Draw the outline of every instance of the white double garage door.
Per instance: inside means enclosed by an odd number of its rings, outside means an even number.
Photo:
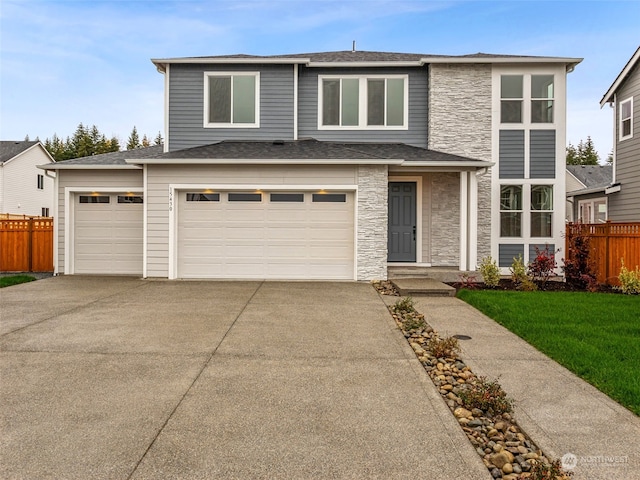
[[[175,239],[168,261],[174,261],[176,278],[263,279],[354,279],[354,236],[355,200],[353,192],[345,191],[312,192],[306,191],[233,191],[179,190],[174,197],[175,214],[171,218],[174,223]],[[124,194],[109,194],[109,203],[81,203],[78,195],[75,203],[74,271],[80,273],[143,274],[143,204],[124,199]]]

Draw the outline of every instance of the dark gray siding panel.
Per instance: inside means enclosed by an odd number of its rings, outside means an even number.
[[[632,71],[617,93],[618,102],[633,97],[633,136],[623,141],[619,141],[619,118],[616,118],[616,163],[615,167],[616,175],[615,181],[621,183],[621,191],[610,195],[608,201],[609,219],[613,221],[628,222],[640,222],[640,66],[637,65]],[[617,108],[618,116],[621,110]]]
[[[543,253],[547,245],[549,245],[548,246],[549,253],[555,255],[555,244],[549,243],[549,244],[530,244],[529,247],[529,262],[535,260],[536,256],[535,247],[537,246],[540,252]]]
[[[524,258],[524,244],[499,244],[499,256],[498,263],[499,267],[509,267],[513,264],[513,259],[519,255],[522,255]]]
[[[530,130],[530,178],[555,178],[556,162],[556,150],[555,146],[556,140],[556,130]]]
[[[524,178],[524,156],[525,152],[524,145],[524,130],[500,130],[499,137],[499,178]]]
[[[223,140],[271,140],[280,139],[289,140],[293,139],[293,66],[289,65],[189,65],[173,64],[170,69],[169,106],[169,147],[171,151],[210,144]],[[204,71],[260,71],[260,128],[203,128],[204,96]]]
[[[299,84],[299,138],[309,137],[326,141],[363,142],[390,142],[401,143],[426,148],[427,144],[428,118],[428,68],[384,68],[350,69],[346,68],[326,69],[300,67]],[[408,130],[318,130],[318,75],[351,75],[364,75],[371,74],[409,74],[409,85]]]

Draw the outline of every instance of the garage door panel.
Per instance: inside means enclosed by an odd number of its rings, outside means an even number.
[[[353,194],[347,194],[348,201],[339,203],[321,202],[312,203],[310,194],[304,194],[304,202],[271,202],[269,192],[263,192],[262,202],[229,202],[223,193],[219,202],[187,202],[184,193],[178,196],[178,240],[177,244],[178,266],[178,276],[184,278],[242,278],[319,279],[353,279],[354,235]]]
[[[75,199],[73,216],[74,230],[73,241],[74,261],[73,272],[80,274],[142,274],[143,240],[143,204],[118,204],[117,199],[117,194],[110,194],[110,203],[89,204],[79,203],[79,195]]]

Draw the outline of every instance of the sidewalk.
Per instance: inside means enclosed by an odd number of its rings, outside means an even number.
[[[504,390],[516,401],[515,418],[524,430],[550,458],[560,458],[567,453],[577,456],[577,464],[574,470],[574,480],[587,480],[640,479],[640,419],[632,413],[531,346],[511,332],[459,299],[446,297],[414,297],[416,309],[425,314],[426,321],[441,335],[468,335],[472,340],[460,340],[461,356],[475,374],[499,380]]]

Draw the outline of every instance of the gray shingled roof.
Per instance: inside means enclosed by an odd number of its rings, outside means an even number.
[[[610,186],[613,178],[613,167],[610,165],[568,165],[567,170],[586,186],[587,189]]]
[[[163,153],[163,145],[156,145],[148,147],[131,150],[114,152],[66,160],[57,162],[58,165],[128,165],[125,161],[125,159],[147,158],[152,158]]]
[[[209,145],[180,150],[159,155],[158,159],[265,159],[321,160],[349,160],[353,159],[364,160],[393,159],[411,161],[439,161],[450,162],[473,161],[474,159],[453,155],[403,144],[375,143],[364,144],[356,143],[339,143],[319,141],[312,139],[278,142],[254,141],[225,141]]]
[[[397,160],[427,162],[442,162],[454,164],[464,162],[484,162],[469,158],[402,144],[380,143],[339,143],[318,141],[313,138],[295,141],[224,141],[213,144],[163,153],[162,146],[155,146],[133,150],[102,154],[62,161],[49,166],[54,169],[67,166],[127,166],[139,159],[194,160],[200,159],[243,160],[295,160],[312,162],[316,160]],[[125,160],[134,160],[133,162],[125,162]]]
[[[38,141],[0,141],[0,164],[1,164],[13,158],[17,155],[23,152],[38,143]]]
[[[267,59],[271,60],[284,59],[308,59],[312,62],[386,62],[419,61],[426,58],[450,58],[454,59],[459,58],[480,59],[503,58],[523,59],[550,58],[550,57],[515,55],[479,53],[460,55],[444,55],[417,53],[384,52],[351,50],[338,51],[307,53],[284,54],[274,55],[256,55],[238,54],[209,56],[185,57],[185,58],[218,60],[227,58],[232,59],[243,59],[252,60]]]

